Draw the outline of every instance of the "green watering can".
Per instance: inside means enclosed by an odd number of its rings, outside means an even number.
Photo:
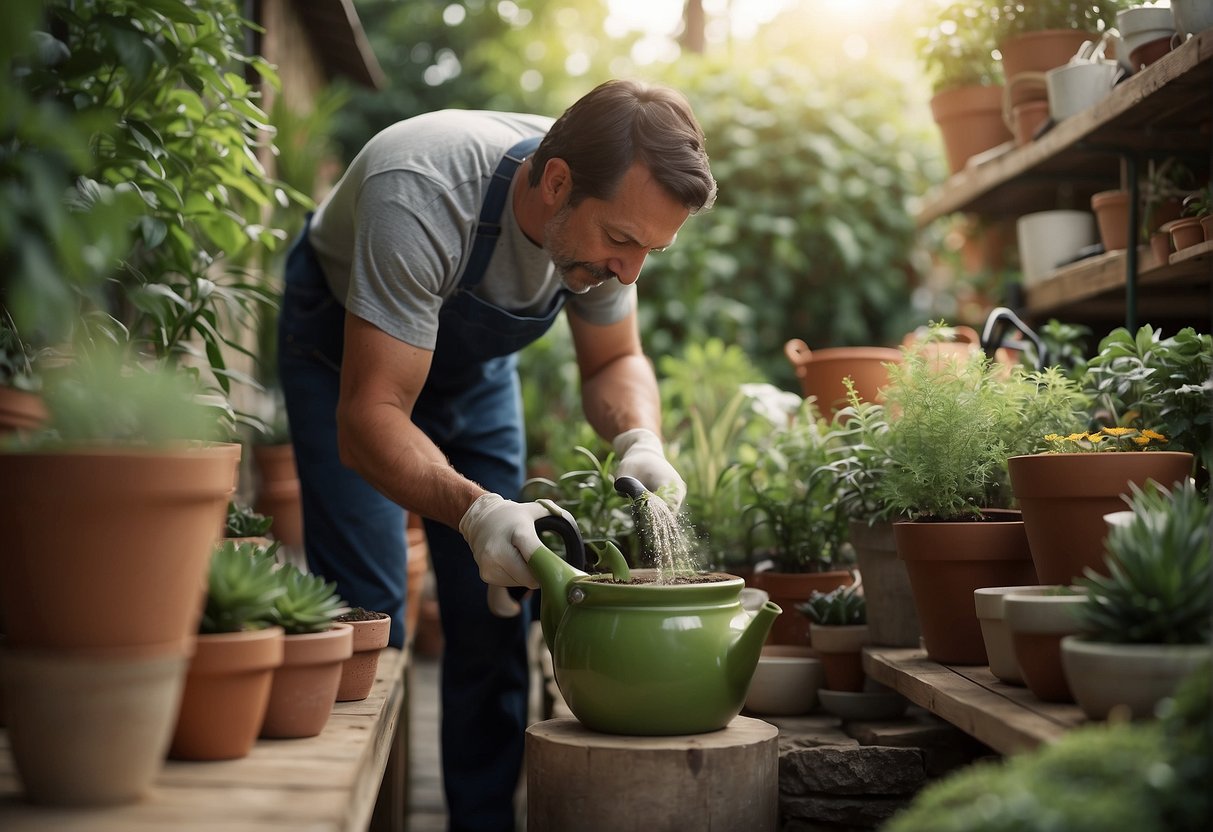
[[[542,545],[531,556],[528,565],[542,587],[540,619],[545,640],[552,655],[556,682],[568,707],[586,728],[604,733],[634,735],[682,735],[723,729],[741,710],[765,640],[780,607],[769,601],[753,613],[743,609],[739,599],[744,583],[740,577],[719,573],[702,576],[713,580],[701,583],[657,584],[655,569],[628,570],[618,550],[608,544],[607,551],[597,551],[600,561],[606,560],[613,573],[589,575]],[[584,547],[578,528],[562,516],[554,515],[536,521],[537,532],[554,532],[562,538],[566,556],[584,566]],[[639,583],[615,583],[627,573]]]

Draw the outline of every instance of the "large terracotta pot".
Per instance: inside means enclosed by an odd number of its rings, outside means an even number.
[[[810,620],[796,609],[796,605],[807,601],[814,590],[826,593],[841,586],[848,586],[854,583],[854,575],[848,570],[834,570],[825,572],[791,573],[770,570],[755,573],[746,580],[746,584],[767,593],[770,600],[783,609],[783,614],[776,618],[766,639],[766,644],[810,645]]]
[[[792,339],[785,343],[785,354],[800,380],[804,397],[815,397],[818,409],[825,418],[831,419],[836,411],[846,406],[847,392],[843,379],[850,377],[861,400],[875,402],[882,400],[880,390],[888,384],[888,373],[885,363],[901,363],[903,354],[897,349],[882,347],[836,347],[812,351],[802,339]]]
[[[267,708],[274,671],[283,661],[283,631],[281,627],[269,627],[264,629],[230,633],[202,634],[197,637],[195,652],[190,663],[169,756],[185,760],[221,760],[242,758],[249,753],[261,729]]]
[[[1130,493],[1130,482],[1141,487],[1150,479],[1169,487],[1189,476],[1193,462],[1193,454],[1164,451],[1024,454],[1010,458],[1009,469],[1013,492],[1021,509],[1033,561],[1042,584],[1070,584],[1082,577],[1086,567],[1106,575],[1104,544],[1106,534],[1104,515],[1127,508],[1124,497]]]
[[[132,802],[144,796],[160,770],[171,738],[188,658],[184,652],[150,657],[120,651],[85,653],[4,647],[0,678],[4,688],[10,749],[27,799],[36,803],[70,806],[99,806]]]
[[[116,446],[75,450],[0,454],[0,527],[6,531],[4,545],[0,547],[0,596],[9,646],[55,649],[83,649],[188,644],[196,632],[205,596],[208,564],[236,481],[240,445],[181,445],[165,450]]]
[[[265,718],[259,735],[265,738],[300,738],[316,736],[322,732],[331,714],[340,683],[343,663],[352,655],[353,629],[349,624],[335,623],[330,629],[317,633],[287,635],[284,640],[284,661],[275,671]]]
[[[288,443],[275,445],[254,445],[253,455],[258,475],[257,493],[254,507],[257,512],[273,518],[271,534],[285,546],[301,547],[304,543],[300,486],[295,465],[293,446]]]
[[[961,172],[971,157],[1011,140],[1012,136],[1003,118],[1003,87],[999,85],[988,86],[974,85],[941,91],[931,98],[930,107],[933,118],[940,130],[950,173]]]
[[[850,525],[850,540],[856,554],[856,559],[862,581],[870,639],[873,645],[901,647],[918,647],[921,633],[905,563],[897,557],[892,523],[884,522],[870,526],[865,522],[851,520]]]
[[[983,587],[1038,584],[1028,547],[1023,523],[1018,512],[990,510],[982,513],[989,519],[978,521],[926,522],[903,521],[893,524],[898,556],[906,563],[928,657],[941,663],[986,665],[988,661],[974,603],[974,590]]]

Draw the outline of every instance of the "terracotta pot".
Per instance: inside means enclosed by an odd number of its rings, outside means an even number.
[[[1009,469],[1013,492],[1021,509],[1035,567],[1041,582],[1047,584],[1070,584],[1081,578],[1086,567],[1106,575],[1103,541],[1106,535],[1104,515],[1126,508],[1123,495],[1128,495],[1130,482],[1142,486],[1151,479],[1169,487],[1190,475],[1193,458],[1189,453],[1161,451],[1068,453],[1026,455],[1009,458]]]
[[[43,400],[39,394],[0,385],[0,437],[14,433],[23,434],[35,431],[45,423],[48,414]]]
[[[851,520],[850,525],[850,538],[862,579],[870,639],[873,645],[903,647],[918,647],[921,633],[905,563],[898,558],[891,523],[885,522],[870,526],[864,522]]]
[[[335,623],[330,629],[319,633],[287,635],[284,640],[284,662],[275,669],[270,697],[260,735],[264,738],[299,738],[315,736],[323,731],[335,703],[344,661],[352,655],[353,629],[347,624]]]
[[[197,637],[195,652],[190,662],[169,756],[185,760],[221,760],[242,758],[249,753],[260,732],[267,708],[274,671],[284,660],[283,631],[281,627],[231,633],[201,634]]]
[[[1140,71],[1158,60],[1171,51],[1171,34],[1154,39],[1132,50],[1129,54],[1129,62],[1135,73]]]
[[[1122,710],[1135,719],[1149,719],[1155,717],[1155,708],[1161,700],[1172,695],[1184,678],[1202,664],[1213,660],[1213,648],[1205,645],[1117,644],[1090,641],[1079,634],[1062,638],[1061,653],[1066,677],[1078,704],[1089,719],[1104,720],[1115,710]]]
[[[352,655],[343,663],[336,701],[360,701],[368,696],[375,680],[381,650],[388,645],[391,619],[386,613],[374,613],[382,617],[371,620],[338,619],[353,627]]]
[[[1021,146],[1029,143],[1034,140],[1037,131],[1049,118],[1049,104],[1047,100],[1034,99],[1013,106],[1011,114],[1016,145]]]
[[[1013,139],[1011,133],[1003,119],[1003,87],[998,85],[990,86],[973,85],[941,91],[931,98],[930,107],[933,118],[939,128],[950,173],[956,173],[964,169],[969,158]]]
[[[926,328],[922,327],[908,333],[902,338],[902,348],[912,348],[922,354],[927,361],[927,366],[934,372],[944,372],[950,363],[966,364],[974,355],[982,352],[979,334],[971,327],[963,325],[952,326],[952,341],[930,341],[920,344],[919,342],[926,333]]]
[[[1189,247],[1197,245],[1204,241],[1204,232],[1200,220],[1195,217],[1185,217],[1168,224],[1174,248],[1177,252]]]
[[[253,508],[258,512],[274,519],[270,533],[286,546],[301,547],[304,543],[300,490],[300,486],[295,465],[293,446],[288,443],[276,445],[253,445],[253,456],[258,475],[257,493]]]
[[[1181,218],[1183,209],[1182,200],[1176,197],[1169,197],[1156,204],[1146,206],[1147,215],[1145,219],[1146,227],[1151,233],[1161,229],[1168,222]]]
[[[188,659],[185,653],[148,658],[90,654],[74,651],[6,648],[0,667],[5,695],[10,750],[27,799],[36,803],[71,806],[97,806],[133,802],[146,794],[162,766],[174,726]]]
[[[1057,29],[1022,33],[1009,38],[997,45],[1002,57],[1003,73],[1009,85],[1019,76],[1030,74],[1042,74],[1053,68],[1067,64],[1085,40],[1096,41],[1098,36],[1085,31],[1073,29]],[[1016,86],[1010,100],[1012,106],[1034,98],[1043,98],[1043,82],[1039,89]]]
[[[809,619],[796,610],[796,605],[807,601],[814,590],[826,593],[840,586],[850,586],[854,581],[854,575],[845,569],[824,572],[808,573],[788,573],[772,571],[755,572],[747,581],[748,585],[767,592],[769,600],[782,607],[783,613],[777,617],[766,640],[766,644],[785,644],[806,646],[810,644]]]
[[[1101,240],[1106,251],[1127,250],[1129,235],[1129,191],[1114,190],[1096,193],[1091,198],[1091,208],[1095,214]]]
[[[1018,512],[991,510],[982,513],[989,519],[981,521],[926,522],[896,522],[893,527],[899,557],[906,563],[928,657],[940,663],[986,665],[988,661],[973,599],[974,590],[991,586],[1029,585],[1038,583],[1028,547],[1023,523]]]
[[[810,622],[810,644],[823,665],[825,680],[824,685],[826,689],[838,691],[863,691],[865,675],[862,665],[861,649],[870,642],[868,625],[824,626]]]
[[[979,587],[974,593],[974,606],[981,630],[991,673],[1004,683],[1019,686],[1024,686],[1023,676],[1016,659],[1010,630],[1005,619],[1005,597],[1011,593],[1035,588],[1031,586]]]
[[[179,445],[168,451],[118,447],[30,453],[0,453],[0,527],[9,532],[4,546],[0,546],[0,591],[8,642],[11,646],[65,649],[124,647],[188,641],[195,635],[205,597],[208,565],[235,483],[239,445]]]
[[[850,377],[861,400],[875,402],[882,400],[880,390],[888,384],[888,373],[885,363],[901,363],[902,355],[899,350],[882,347],[842,347],[811,350],[803,340],[793,339],[785,343],[785,354],[800,380],[804,397],[815,397],[818,409],[826,419],[830,419],[836,411],[846,406],[847,391],[843,379]]]
[[[1023,675],[1024,682],[1038,699],[1051,702],[1073,702],[1073,696],[1063,671],[1060,649],[1062,637],[1080,632],[1075,614],[1077,606],[1088,602],[1084,594],[1060,595],[1047,593],[1057,591],[1057,587],[1044,586],[1020,591],[1007,595],[1004,600],[1005,623],[1010,632],[1016,662]]]

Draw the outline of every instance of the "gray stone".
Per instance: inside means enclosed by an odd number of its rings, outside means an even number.
[[[780,755],[779,784],[781,795],[902,795],[916,792],[926,781],[926,772],[922,754],[918,750],[877,746],[855,747],[822,746],[813,748],[796,748]]]
[[[814,795],[784,799],[780,803],[780,815],[789,822],[794,819],[801,821],[822,822],[866,829],[876,828],[909,803],[908,798],[880,797],[850,798]]]

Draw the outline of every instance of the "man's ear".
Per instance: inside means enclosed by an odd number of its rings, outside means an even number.
[[[552,158],[546,161],[540,184],[541,195],[546,205],[555,206],[562,204],[567,198],[571,190],[571,171],[565,160],[558,158]]]

